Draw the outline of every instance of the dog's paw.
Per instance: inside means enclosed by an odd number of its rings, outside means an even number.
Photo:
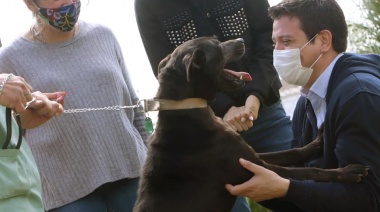
[[[341,168],[341,175],[338,177],[339,181],[347,183],[356,183],[360,182],[363,178],[367,176],[369,168],[370,167],[359,164],[351,164]]]

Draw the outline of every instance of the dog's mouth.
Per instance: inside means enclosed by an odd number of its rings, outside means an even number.
[[[223,71],[220,79],[219,88],[222,91],[231,91],[239,89],[245,86],[245,82],[247,81],[251,81],[252,79],[249,73],[243,72],[236,72],[232,70],[228,69],[224,69],[224,71]]]
[[[221,91],[230,91],[238,89],[244,87],[246,81],[251,81],[252,79],[249,73],[243,72],[236,72],[232,70],[228,69],[224,69],[224,70],[221,75],[219,87]],[[225,61],[226,64],[230,62],[236,61],[240,59],[244,56],[245,52],[245,47],[244,40],[242,39],[234,39],[236,40],[231,40],[223,42],[219,44],[221,47]]]
[[[243,72],[236,72],[232,70],[228,69],[224,69],[224,72],[226,72],[228,76],[235,78],[237,78],[244,81],[252,81],[252,79],[249,73]]]

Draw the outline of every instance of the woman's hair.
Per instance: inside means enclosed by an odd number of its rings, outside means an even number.
[[[332,35],[332,43],[333,49],[337,52],[345,52],[347,48],[347,43],[348,31],[346,22],[344,14],[341,8],[335,0],[284,0],[277,5],[273,6],[269,8],[269,16],[274,20],[280,19],[284,16],[292,17],[296,17],[300,20],[301,28],[309,39],[323,30],[329,30]]]

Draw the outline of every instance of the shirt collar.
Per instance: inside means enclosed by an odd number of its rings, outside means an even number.
[[[312,103],[319,98],[320,99],[325,99],[327,92],[327,91],[329,80],[331,76],[333,68],[340,57],[343,56],[343,53],[339,53],[335,58],[313,84],[308,92],[304,89],[301,88],[301,95],[307,97]]]

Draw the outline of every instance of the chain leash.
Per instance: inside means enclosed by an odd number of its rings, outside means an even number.
[[[149,109],[146,102],[150,101],[146,99],[142,99],[138,101],[137,104],[129,106],[109,106],[97,108],[86,108],[72,109],[68,109],[64,110],[64,113],[68,114],[79,113],[89,112],[96,111],[119,111],[122,109],[137,109],[138,112],[145,112],[145,113],[149,111]]]
[[[137,109],[137,112],[140,112],[145,113],[144,123],[146,132],[150,135],[154,132],[154,128],[152,120],[149,116],[148,112],[150,111],[154,111],[156,109],[152,107],[156,106],[148,103],[153,101],[144,99],[143,100],[139,100],[137,104],[136,105],[128,106],[110,106],[98,108],[88,108],[72,109],[68,109],[64,110],[64,113],[69,114],[77,113],[81,113],[95,111],[119,111],[122,109]],[[143,102],[145,104],[140,104]]]
[[[99,108],[88,108],[72,109],[68,109],[64,110],[64,113],[70,114],[75,113],[79,113],[95,111],[118,111],[122,109],[133,109],[138,108],[139,110],[137,111],[142,112],[144,112],[144,110],[142,106],[138,104],[137,105],[129,106],[110,106]]]

